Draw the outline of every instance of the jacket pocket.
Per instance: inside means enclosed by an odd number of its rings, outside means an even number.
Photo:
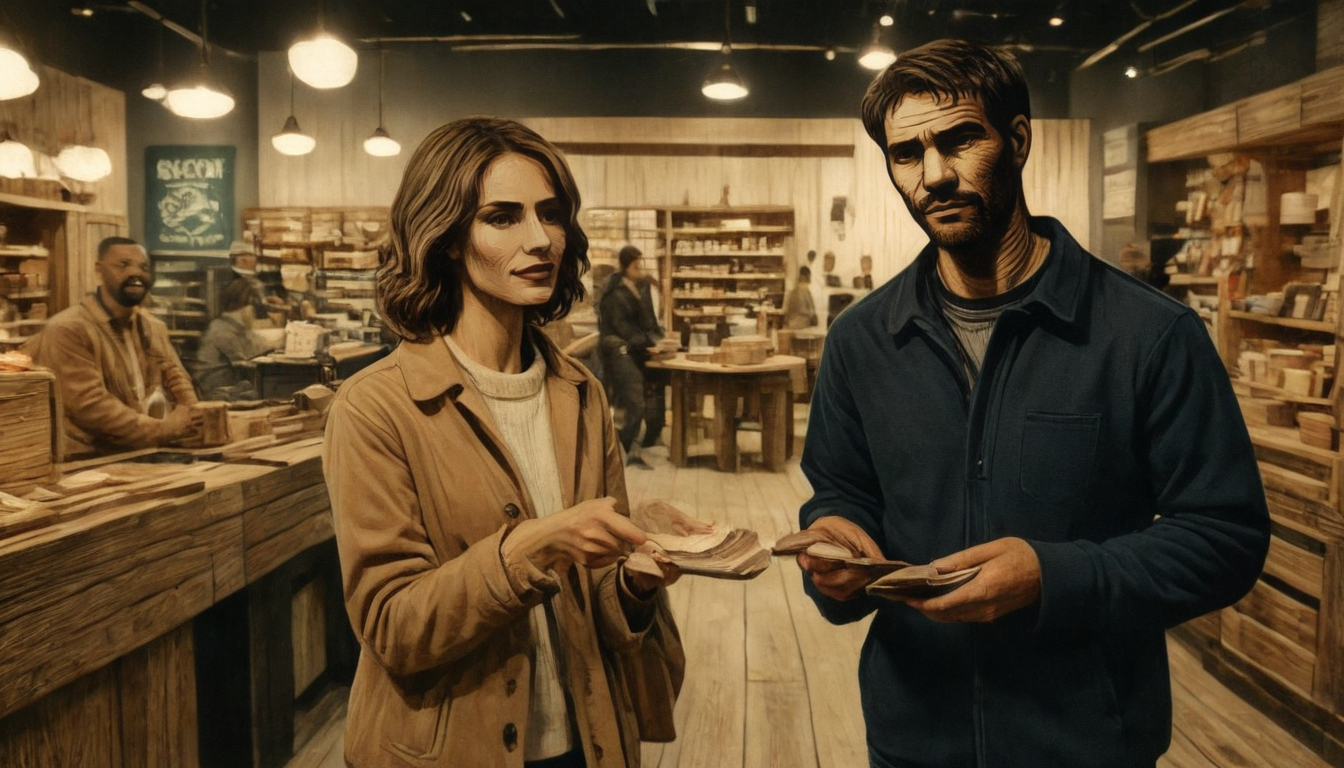
[[[437,705],[431,704],[428,695],[422,707],[411,711],[390,730],[394,737],[384,742],[385,749],[410,762],[434,760],[442,754],[447,732],[446,724],[451,708],[451,697],[435,697]]]
[[[1100,425],[1100,414],[1059,413],[1028,410],[1025,418],[1020,455],[1020,490],[1036,501],[1055,504],[1083,502],[1090,483]]]

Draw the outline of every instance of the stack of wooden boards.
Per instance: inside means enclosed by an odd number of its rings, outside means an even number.
[[[61,404],[54,376],[48,369],[0,372],[0,490],[8,490],[58,480],[61,442]]]

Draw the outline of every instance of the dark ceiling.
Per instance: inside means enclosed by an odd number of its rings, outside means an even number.
[[[297,37],[314,28],[320,10],[328,28],[353,40],[431,36],[518,35],[563,35],[584,43],[654,43],[722,40],[726,5],[733,39],[740,43],[858,47],[870,38],[876,18],[887,12],[896,23],[882,32],[899,49],[940,37],[950,36],[1087,54],[1151,18],[1154,23],[1131,43],[1136,45],[1228,9],[1235,9],[1162,47],[1177,56],[1195,39],[1202,45],[1234,44],[1259,30],[1316,7],[1312,0],[727,0],[535,0],[208,0],[210,38],[228,49],[249,53],[287,48]],[[201,0],[144,0],[144,4],[190,30],[200,30]],[[91,7],[95,15],[77,22],[103,26],[109,16],[132,15],[142,28],[154,29],[153,21],[136,13],[126,13],[122,2],[86,3],[46,0],[46,6]],[[1047,20],[1058,11],[1067,20],[1055,28]],[[755,23],[747,23],[748,8],[754,9]]]
[[[900,51],[938,37],[962,37],[987,43],[1012,45],[1020,56],[1049,56],[1053,67],[1071,68],[1140,25],[1148,26],[1118,47],[1118,52],[1153,69],[1205,48],[1211,56],[1228,55],[1263,40],[1263,31],[1315,13],[1315,0],[726,0],[732,40],[739,46],[835,46],[843,56],[867,43],[881,14],[891,14],[895,24],[882,30],[883,40]],[[725,0],[208,0],[209,39],[226,51],[252,59],[258,51],[282,50],[315,28],[320,11],[328,28],[358,47],[435,45],[458,48],[486,43],[520,49],[541,44],[572,46],[637,46],[719,42],[724,38]],[[194,45],[129,6],[138,4],[189,31],[200,31],[202,0],[108,0],[86,3],[75,0],[5,0],[0,5],[0,29],[10,27],[42,60],[60,64],[87,76],[121,66],[146,68],[162,56],[173,69],[181,59],[194,57]],[[1188,27],[1192,29],[1139,53],[1139,47]],[[394,42],[400,38],[451,37],[448,42]],[[462,39],[488,36],[519,36],[506,41]],[[1066,23],[1052,27],[1047,20],[1058,11]],[[79,6],[93,11],[88,17],[71,14]],[[532,36],[557,36],[550,40],[524,39]]]

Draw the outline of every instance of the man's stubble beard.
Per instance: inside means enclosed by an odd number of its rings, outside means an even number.
[[[1014,165],[1011,146],[1005,146],[992,170],[991,184],[987,190],[988,198],[978,193],[955,194],[946,198],[930,194],[917,204],[903,194],[901,196],[914,220],[937,247],[951,251],[966,250],[1001,237],[1010,223],[1017,200],[1019,185],[1012,183],[1020,178]],[[953,200],[969,204],[971,214],[964,224],[954,229],[936,228],[930,223],[924,210],[935,204]]]

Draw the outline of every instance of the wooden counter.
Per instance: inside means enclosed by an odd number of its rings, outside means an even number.
[[[294,696],[292,648],[288,606],[299,578],[290,565],[297,563],[328,580],[334,556],[332,521],[321,471],[320,442],[313,439],[270,451],[255,463],[115,464],[98,469],[114,476],[140,478],[118,489],[127,493],[86,514],[0,539],[0,720],[0,766],[112,766],[283,765],[291,750]],[[219,740],[239,742],[252,753],[246,764],[198,752],[198,742],[216,725],[216,713],[198,719],[198,689],[207,709],[228,698],[251,703],[251,711],[231,714],[246,732],[220,735]],[[216,657],[241,659],[249,694],[238,694],[234,670],[210,668]],[[232,598],[239,621],[211,620],[211,610]],[[209,663],[198,672],[197,644],[215,646]],[[147,485],[167,490],[167,498],[147,498],[134,490]],[[242,647],[230,650],[219,641],[232,625]],[[339,580],[335,589],[324,590],[340,605]],[[344,613],[336,609],[333,626],[343,625]]]

